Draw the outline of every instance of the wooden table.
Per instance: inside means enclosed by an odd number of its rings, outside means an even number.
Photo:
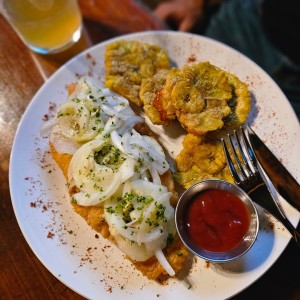
[[[80,51],[91,45],[122,34],[146,30],[164,28],[164,25],[155,18],[150,13],[136,6],[129,0],[91,1],[81,0],[80,4],[84,17],[84,35],[78,44],[60,55],[42,56],[33,53],[25,47],[3,17],[0,15],[0,152],[0,290],[0,299],[83,299],[67,287],[52,275],[41,263],[34,254],[26,242],[17,223],[11,203],[8,178],[10,153],[15,133],[19,122],[26,107],[34,95],[48,77],[62,64]],[[246,290],[232,299],[300,299],[300,281],[299,277],[300,263],[299,248],[291,241],[283,254],[265,275]]]

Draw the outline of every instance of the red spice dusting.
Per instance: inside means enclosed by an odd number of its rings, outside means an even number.
[[[47,121],[52,118],[54,117],[56,110],[56,104],[54,102],[50,102],[48,108],[48,113],[44,114],[42,119],[43,121]]]
[[[52,102],[50,102],[50,104],[48,108],[50,112],[51,111],[52,112],[56,110],[56,103]]]
[[[188,63],[192,63],[196,61],[197,59],[195,54],[191,54],[188,58],[187,61]]]
[[[42,200],[38,199],[35,201],[31,201],[30,203],[30,207],[34,208],[38,208],[36,207],[41,208],[39,207],[43,206],[47,207],[44,205],[43,204]]]
[[[89,59],[93,67],[94,66],[96,65],[96,61],[95,61],[90,53],[87,53],[86,56],[87,59]]]
[[[42,119],[44,121],[48,121],[49,119],[49,115],[45,114]]]
[[[48,238],[54,238],[52,237],[56,235],[55,234],[51,232],[48,232],[47,237]]]
[[[101,279],[103,280],[100,280],[100,282],[105,284],[106,288],[106,291],[110,293],[112,293],[113,290],[111,285],[109,285],[105,279]]]

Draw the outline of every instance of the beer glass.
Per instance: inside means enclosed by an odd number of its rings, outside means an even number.
[[[50,54],[59,52],[67,48],[79,40],[81,35],[82,19],[77,0],[0,0],[0,8],[2,13],[13,27],[25,44],[34,51],[41,54]]]

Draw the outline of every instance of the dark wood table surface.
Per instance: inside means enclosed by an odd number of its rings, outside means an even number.
[[[16,129],[24,111],[34,95],[48,77],[70,58],[86,48],[92,45],[113,37],[128,33],[148,30],[165,29],[164,25],[151,14],[149,10],[136,6],[131,0],[113,0],[107,1],[99,0],[91,1],[81,0],[80,4],[84,19],[84,33],[78,44],[63,53],[57,55],[43,56],[32,53],[21,41],[1,14],[0,17],[0,171],[0,299],[83,299],[81,297],[62,283],[47,270],[33,253],[23,236],[16,220],[11,202],[8,179],[10,154]],[[291,241],[276,263],[259,279],[248,288],[231,299],[300,299],[300,252],[296,245]]]

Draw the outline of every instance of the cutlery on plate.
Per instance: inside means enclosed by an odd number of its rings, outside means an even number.
[[[265,180],[258,169],[261,167],[256,159],[255,155],[248,141],[245,132],[241,126],[240,131],[234,130],[234,134],[228,134],[229,147],[227,146],[228,142],[226,143],[224,138],[221,139],[225,156],[231,173],[236,184],[246,191],[253,200],[255,202],[265,209],[284,225],[296,242],[300,248],[300,233],[290,222],[280,207],[276,200],[275,200],[271,191]],[[233,159],[231,158],[231,152]]]
[[[300,212],[300,186],[296,180],[276,157],[261,140],[253,130],[248,125],[248,137],[252,148],[254,152],[256,157],[270,180],[279,194],[290,204]]]

